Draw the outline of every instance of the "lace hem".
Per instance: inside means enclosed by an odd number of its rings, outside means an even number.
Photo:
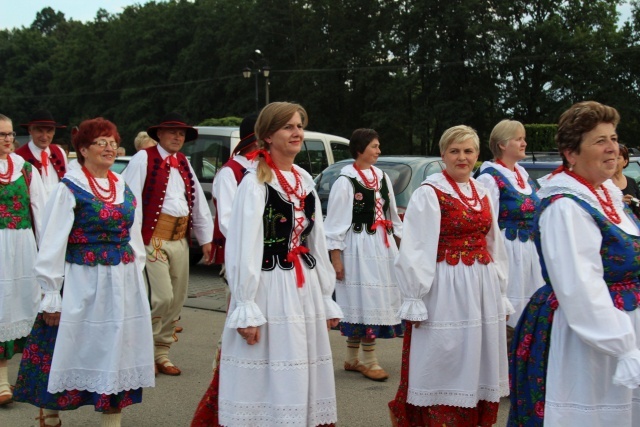
[[[234,402],[219,398],[219,425],[227,427],[252,425],[265,426],[285,426],[289,427],[296,426],[305,427],[309,426],[313,427],[337,422],[337,407],[335,398],[317,400],[309,405],[276,405],[268,403],[258,403]]]
[[[366,310],[359,307],[341,307],[344,314],[344,316],[341,321],[354,324],[377,325],[396,325],[401,322],[397,315],[397,308],[393,307],[380,309],[372,309]]]
[[[244,328],[252,326],[259,326],[265,324],[267,321],[258,306],[255,302],[244,302],[237,305],[233,312],[228,315],[226,322],[226,327],[234,329],[240,328]]]
[[[63,371],[52,370],[50,373],[47,391],[50,393],[58,393],[67,390],[84,390],[101,394],[116,394],[123,391],[132,390],[144,387],[155,387],[155,374],[153,365],[148,365],[119,371],[115,373],[82,369],[71,369]]]
[[[355,288],[360,289],[358,288],[379,289],[389,289],[387,288],[395,289],[399,288],[397,283],[378,283],[380,282],[373,283],[351,282],[342,282],[340,285],[349,288]]]
[[[296,316],[269,316],[267,319],[267,323],[272,325],[277,324],[301,324],[314,323],[326,320],[325,315],[317,312],[315,316],[294,315]]]
[[[44,293],[42,300],[40,304],[40,312],[45,312],[50,313],[61,312],[61,305],[62,301],[59,291],[49,291]]]
[[[634,389],[640,386],[640,350],[635,349],[621,357],[620,356],[613,379],[613,384],[624,386],[630,389]]]
[[[314,359],[281,360],[253,359],[242,359],[237,357],[221,354],[221,363],[227,364],[242,369],[268,369],[276,371],[291,370],[306,370],[312,367],[314,367],[332,364],[332,355],[319,355]]]
[[[421,322],[421,327],[433,329],[463,329],[477,327],[484,325],[497,324],[497,323],[506,321],[506,316],[502,314],[498,314],[498,315],[486,317],[480,319],[476,319],[455,321],[425,321]]]
[[[491,402],[499,402],[501,397],[508,396],[509,392],[508,381],[504,380],[498,387],[479,386],[475,393],[470,392],[446,390],[435,390],[431,391],[425,390],[420,390],[409,388],[407,398],[407,402],[413,405],[425,407],[427,406],[444,405],[469,408],[476,407],[480,400]]]
[[[33,326],[34,320],[24,320],[8,324],[6,327],[0,327],[0,343],[4,342],[18,339],[29,335]]]
[[[405,298],[402,305],[397,313],[397,318],[404,319],[410,321],[423,321],[428,319],[428,315],[426,307],[423,300],[418,298],[415,299],[411,298]]]
[[[582,405],[574,403],[568,403],[564,402],[560,403],[547,400],[545,402],[545,407],[548,408],[568,409],[571,410],[586,413],[593,413],[605,411],[626,412],[631,411],[632,406],[631,404],[610,405]]]

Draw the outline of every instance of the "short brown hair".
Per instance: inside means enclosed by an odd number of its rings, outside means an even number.
[[[357,159],[358,155],[363,153],[369,144],[375,139],[379,139],[379,135],[374,129],[360,128],[353,131],[352,135],[349,142],[349,149],[351,154],[354,159]]]
[[[620,120],[620,116],[617,110],[613,107],[607,106],[595,101],[583,101],[575,104],[562,114],[559,121],[558,128],[555,139],[559,151],[562,157],[564,166],[568,167],[569,165],[564,155],[565,151],[580,153],[580,148],[583,134],[591,131],[601,123],[609,123],[617,127]]]

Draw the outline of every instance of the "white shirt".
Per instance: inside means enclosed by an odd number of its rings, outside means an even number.
[[[234,172],[230,167],[223,167],[218,172],[214,178],[213,182],[212,191],[213,196],[216,200],[216,214],[221,233],[226,237],[227,235],[228,227],[232,214],[233,201],[237,192],[238,186]],[[245,157],[241,155],[237,155],[232,159],[247,169],[255,169],[257,163],[249,160]]]
[[[44,151],[46,152],[49,160],[46,171],[43,164],[43,172],[41,175],[42,182],[44,186],[45,196],[48,200],[48,198],[56,184],[60,182],[56,171],[51,160],[51,151],[48,146]],[[41,157],[42,149],[37,146],[31,139],[28,144],[29,149],[37,160],[40,161]],[[65,152],[61,148],[65,168],[67,167],[68,163]]]

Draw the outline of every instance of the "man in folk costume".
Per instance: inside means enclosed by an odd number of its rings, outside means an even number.
[[[179,113],[168,113],[159,125],[148,128],[147,134],[159,144],[140,151],[132,158],[123,174],[127,183],[139,201],[137,208],[142,210],[142,234],[147,254],[145,278],[148,286],[155,346],[156,370],[167,375],[176,376],[182,373],[169,359],[169,348],[177,339],[174,333],[174,321],[178,319],[187,294],[189,274],[189,248],[188,237],[192,228],[203,252],[205,262],[211,265],[211,242],[213,234],[213,220],[203,191],[187,158],[180,151],[185,142],[195,140],[198,135],[198,131],[187,123]]]
[[[228,227],[232,214],[232,205],[239,185],[248,169],[255,169],[255,162],[245,157],[258,148],[255,135],[254,128],[258,116],[254,114],[244,118],[240,126],[240,141],[233,151],[230,159],[220,168],[213,181],[212,189],[214,206],[216,207],[216,214],[214,226],[214,237],[213,241],[214,263],[219,264],[224,264],[224,248]]]
[[[52,142],[57,129],[63,129],[67,127],[56,122],[51,113],[47,110],[41,110],[34,113],[31,117],[28,123],[19,125],[28,131],[31,138],[29,142],[16,150],[15,152],[37,168],[43,181],[46,200],[56,184],[58,184],[67,171],[67,157],[63,150]]]

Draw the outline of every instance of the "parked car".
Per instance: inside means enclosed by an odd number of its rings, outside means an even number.
[[[427,176],[444,170],[444,164],[440,157],[404,156],[380,156],[375,166],[383,170],[390,178],[394,191],[397,208],[401,218],[403,218],[411,195],[421,184]],[[321,202],[322,212],[326,216],[327,207],[330,190],[333,184],[339,176],[342,168],[353,163],[353,159],[338,161],[327,168],[315,178],[316,188]]]

